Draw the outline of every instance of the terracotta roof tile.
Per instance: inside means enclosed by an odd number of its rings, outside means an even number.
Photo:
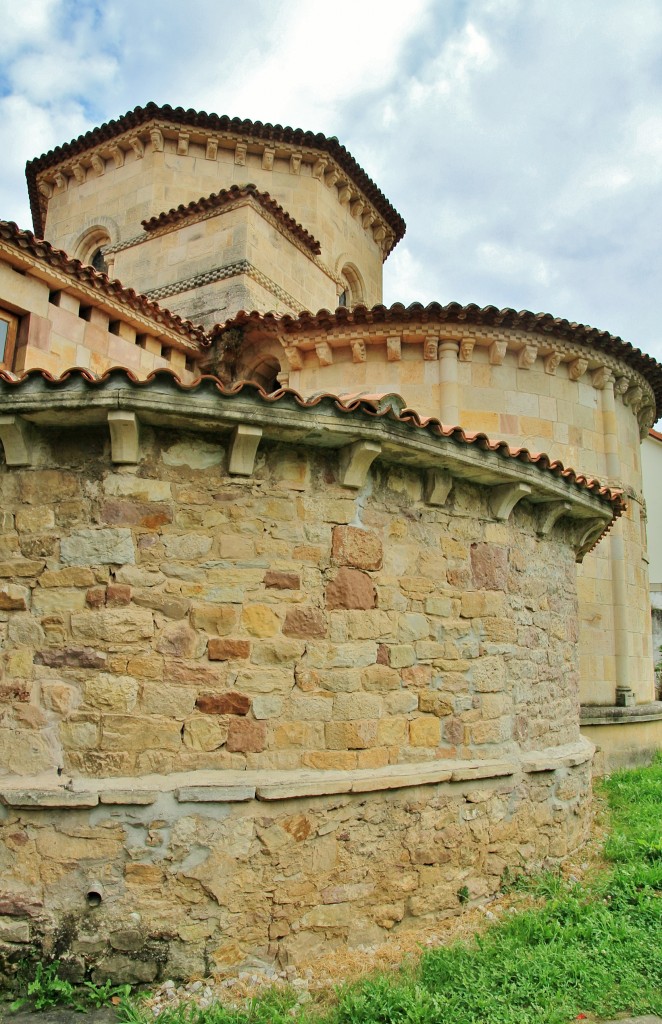
[[[46,383],[55,387],[64,385],[70,378],[78,376],[91,385],[101,385],[113,376],[121,375],[138,388],[148,388],[157,379],[166,378],[181,390],[189,392],[212,385],[222,396],[231,398],[248,389],[269,405],[290,399],[303,409],[313,409],[323,403],[331,403],[343,413],[382,418],[387,417],[417,430],[421,430],[450,439],[457,443],[492,451],[502,456],[536,466],[542,471],[563,479],[572,485],[597,495],[611,505],[614,519],[619,517],[626,509],[622,490],[607,487],[595,478],[584,475],[543,453],[531,453],[525,448],[512,448],[506,441],[493,441],[483,432],[466,432],[461,427],[444,425],[436,417],[422,417],[414,410],[406,407],[401,396],[394,394],[379,394],[342,397],[332,393],[322,393],[307,399],[293,389],[283,388],[268,394],[255,382],[239,381],[228,387],[217,377],[207,374],[188,384],[183,383],[174,371],[168,368],[155,369],[146,379],[139,379],[125,367],[112,367],[99,376],[84,368],[72,367],[56,377],[47,371],[39,368],[32,369],[18,377],[0,370],[0,381],[17,389],[32,378],[41,377]]]
[[[266,141],[305,147],[328,153],[368,199],[388,224],[395,236],[392,249],[404,235],[406,228],[404,220],[345,147],[340,144],[337,138],[298,129],[199,111],[148,102],[145,107],[138,106],[131,111],[92,130],[66,144],[60,146],[26,163],[26,174],[35,231],[43,232],[36,177],[40,171],[76,156],[95,146],[111,140],[129,130],[138,128],[155,119],[193,128],[222,131]]]
[[[660,432],[656,430],[651,428],[649,431],[649,435],[655,439],[661,441],[662,441],[662,432]]]
[[[161,307],[144,295],[124,286],[116,279],[112,280],[105,274],[98,272],[91,266],[71,257],[64,251],[56,248],[46,241],[35,237],[31,232],[21,229],[13,222],[0,221],[0,240],[7,242],[24,252],[86,284],[102,294],[120,302],[201,346],[206,342],[205,329]]]
[[[240,186],[234,185],[229,189],[223,189],[218,192],[191,202],[187,205],[181,204],[177,207],[141,222],[146,232],[151,232],[170,224],[174,224],[197,214],[212,210],[218,210],[241,198],[252,197],[266,210],[272,214],[287,230],[297,238],[314,254],[320,254],[321,247],[319,242],[272,198],[268,192],[259,191],[253,183]]]
[[[214,327],[209,333],[212,337],[230,328],[244,326],[272,327],[282,333],[294,336],[310,331],[350,325],[363,326],[375,325],[438,324],[470,324],[544,334],[549,338],[592,347],[622,360],[644,376],[654,391],[658,414],[662,413],[662,365],[653,358],[619,337],[598,329],[549,314],[491,306],[481,307],[475,304],[461,305],[453,301],[443,306],[436,302],[425,305],[415,302],[406,307],[400,302],[388,307],[379,304],[371,308],[360,305],[351,308],[339,307],[334,311],[323,309],[315,313],[304,311],[297,315],[241,311],[231,319]]]

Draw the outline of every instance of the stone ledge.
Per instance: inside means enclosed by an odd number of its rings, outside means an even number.
[[[40,777],[7,779],[0,783],[0,803],[13,808],[39,808],[80,809],[106,805],[151,805],[162,795],[171,796],[179,803],[210,803],[247,802],[254,799],[269,801],[347,793],[366,793],[444,783],[459,783],[572,767],[592,759],[595,747],[588,741],[583,739],[578,743],[541,751],[527,752],[519,760],[434,761],[349,771],[218,771],[175,773],[171,775],[135,778],[77,779]]]
[[[632,724],[662,720],[662,700],[628,707],[616,706],[592,706],[582,705],[580,713],[580,726],[595,725],[609,725]]]

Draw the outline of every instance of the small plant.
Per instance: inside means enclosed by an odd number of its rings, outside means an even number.
[[[80,1012],[85,1012],[89,1008],[97,1009],[111,1005],[117,1005],[128,998],[132,988],[128,985],[114,985],[109,979],[101,985],[88,981],[77,987],[59,975],[60,961],[56,960],[48,964],[37,963],[33,979],[27,982],[26,995],[15,999],[10,1005],[10,1010],[16,1012],[29,1002],[36,1011],[47,1010],[57,1006],[65,1006]]]
[[[467,885],[463,885],[457,892],[457,896],[458,900],[462,905],[468,902],[470,898],[470,893]]]

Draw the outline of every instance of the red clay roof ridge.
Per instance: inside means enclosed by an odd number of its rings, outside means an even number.
[[[254,183],[248,183],[244,185],[233,185],[228,189],[222,189],[217,192],[163,212],[141,222],[145,231],[151,232],[170,224],[210,210],[217,210],[241,198],[252,197],[266,210],[272,214],[287,230],[297,238],[313,253],[318,256],[321,252],[321,246],[318,240],[310,233],[265,191],[260,191]]]

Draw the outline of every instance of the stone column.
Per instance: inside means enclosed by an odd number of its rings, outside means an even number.
[[[622,524],[617,521],[609,536],[611,577],[614,625],[614,646],[616,677],[615,706],[630,706],[636,703],[631,683],[629,651],[626,555]],[[622,488],[621,471],[618,447],[618,427],[616,413],[613,374],[608,374],[602,390],[602,417],[605,443],[606,465],[609,485]]]
[[[453,426],[459,425],[459,395],[458,364],[459,342],[441,339],[439,346],[439,417],[444,425]]]

